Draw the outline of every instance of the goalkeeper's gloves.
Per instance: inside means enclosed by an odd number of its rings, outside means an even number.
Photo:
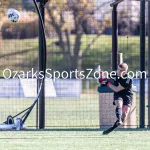
[[[99,81],[100,84],[103,85],[109,86],[110,85],[110,81],[109,83],[106,78],[100,78]]]

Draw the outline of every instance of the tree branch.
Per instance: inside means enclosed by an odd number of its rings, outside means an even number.
[[[55,27],[55,30],[59,38],[60,45],[60,49],[61,48],[64,55],[65,55],[66,48],[65,47],[65,42],[63,40],[63,34],[61,29],[61,25],[57,24],[57,22],[55,20],[54,16],[53,16],[51,11],[49,7],[46,7],[48,13],[51,19],[51,23],[53,27],[54,29]]]
[[[78,33],[80,34],[77,34],[75,42],[74,51],[74,55],[78,56],[80,49],[81,44],[81,40],[82,34]]]
[[[85,49],[82,54],[82,57],[84,57],[91,46],[98,38],[101,34],[100,32],[99,34],[97,34],[95,38],[94,37],[90,43],[89,43]]]
[[[102,33],[105,27],[105,21],[103,19],[103,22],[101,24],[101,29],[95,38],[94,37],[90,43],[89,43],[85,49],[82,54],[82,57],[84,57],[91,46],[98,38]],[[105,15],[108,13],[105,13],[102,18],[105,18]],[[99,26],[98,28],[100,28]]]

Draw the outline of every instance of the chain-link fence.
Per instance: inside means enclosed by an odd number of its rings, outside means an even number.
[[[85,128],[83,127],[96,128],[100,126],[99,115],[99,110],[100,106],[99,99],[99,94],[97,90],[99,85],[95,78],[94,73],[98,66],[101,65],[102,70],[110,72],[112,64],[111,56],[112,50],[112,9],[110,6],[110,1],[79,1],[61,1],[57,0],[54,2],[49,1],[45,6],[45,25],[47,45],[47,78],[45,87],[46,91],[45,106],[45,127],[66,127],[70,128],[75,127]],[[38,70],[39,53],[38,38],[38,17],[32,1],[28,0],[25,1],[21,0],[16,2],[3,2],[0,6],[0,36],[0,73],[1,77],[0,81],[1,85],[0,96],[0,121],[3,122],[8,115],[14,115],[18,113],[31,105],[37,92],[36,75],[34,75]],[[128,63],[130,71],[137,72],[140,68],[140,15],[140,3],[136,1],[123,1],[118,8],[118,48],[119,53],[122,53],[124,62]],[[7,11],[10,7],[13,8],[18,9],[20,13],[20,20],[16,23],[10,22],[7,17]],[[38,126],[38,106],[37,104],[27,120],[26,124],[33,127]],[[134,86],[137,86],[137,97],[136,101],[137,117],[137,127],[139,124],[139,79],[133,79]],[[148,47],[146,42],[146,69],[148,64]],[[146,79],[146,104],[147,102],[147,88],[148,84]],[[56,77],[59,78],[54,81],[54,71]],[[148,120],[146,109],[146,126]],[[75,79],[79,76],[84,79]],[[146,15],[146,25],[148,21],[147,22],[148,17]],[[53,76],[51,81],[49,78]]]

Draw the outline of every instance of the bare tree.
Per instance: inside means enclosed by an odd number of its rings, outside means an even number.
[[[46,6],[47,13],[49,14],[50,22],[57,34],[59,40],[57,44],[59,45],[62,51],[64,58],[68,60],[67,63],[69,70],[74,70],[76,69],[81,70],[82,63],[82,59],[86,54],[91,46],[98,38],[102,33],[105,28],[106,23],[105,16],[102,17],[104,20],[100,22],[96,19],[94,15],[96,11],[100,10],[98,9],[103,9],[103,6],[107,4],[106,3],[102,3],[102,5],[97,7],[95,2],[94,1],[86,0],[63,0],[65,1],[57,0],[49,0],[48,4]],[[90,41],[82,51],[81,49],[81,45],[82,35],[86,33],[88,28],[90,28],[94,29],[96,33]],[[74,29],[75,39],[71,41],[71,30],[72,26]],[[66,17],[70,16],[69,15],[73,18],[72,20]],[[105,12],[104,15],[106,14]]]

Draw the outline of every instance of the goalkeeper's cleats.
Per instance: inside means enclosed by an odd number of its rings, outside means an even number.
[[[123,124],[122,119],[121,120],[117,120],[114,125],[103,132],[103,135],[107,135],[111,132],[113,131],[119,126]]]
[[[110,127],[110,128],[104,131],[103,134],[103,135],[107,135],[115,129],[114,127]]]

